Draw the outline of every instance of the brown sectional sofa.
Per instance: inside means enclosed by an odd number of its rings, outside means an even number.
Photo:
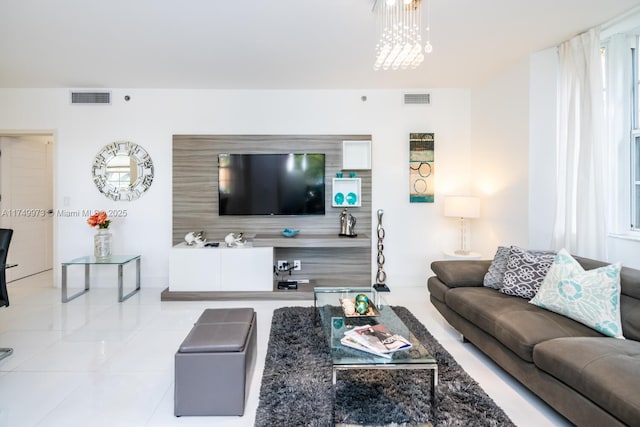
[[[573,423],[579,426],[640,426],[640,270],[623,267],[621,271],[621,316],[624,340],[608,337],[578,322],[528,303],[526,299],[506,295],[483,285],[483,279],[492,261],[461,260],[457,261],[434,261],[431,266],[434,276],[427,279],[431,302],[453,327],[506,371]],[[584,258],[575,257],[586,270],[601,267],[607,263]]]

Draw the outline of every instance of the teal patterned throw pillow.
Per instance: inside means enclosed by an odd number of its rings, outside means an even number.
[[[594,329],[605,335],[623,339],[620,315],[620,274],[621,264],[618,263],[587,271],[563,248],[557,254],[537,294],[529,302],[540,307],[568,317]]]

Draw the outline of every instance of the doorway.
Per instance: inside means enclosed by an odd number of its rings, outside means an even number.
[[[14,231],[7,262],[19,264],[18,266],[7,270],[7,281],[11,281],[52,269],[53,261],[53,135],[25,135],[0,136],[0,227],[13,229]]]

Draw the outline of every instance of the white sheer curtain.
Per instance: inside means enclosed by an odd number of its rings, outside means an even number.
[[[606,165],[607,151],[604,144],[605,139],[603,127],[604,107],[602,68],[600,49],[599,30],[593,29],[560,45],[559,50],[560,75],[559,80],[557,176],[558,188],[553,243],[555,249],[565,248],[574,254],[597,259],[606,259],[606,219],[605,215],[606,197],[603,169]]]
[[[630,218],[629,214],[630,210],[630,150],[631,108],[633,83],[631,74],[632,66],[631,46],[634,42],[633,37],[623,34],[615,34],[606,41],[606,86],[607,90],[606,107],[606,133],[608,149],[608,163],[611,173],[606,174],[606,190],[609,197],[607,216],[607,231],[620,234],[629,230]]]

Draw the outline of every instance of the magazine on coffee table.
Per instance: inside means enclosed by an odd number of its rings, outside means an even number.
[[[374,355],[384,357],[390,359],[392,357],[390,353],[380,353],[375,350],[365,346],[349,336],[345,335],[340,341],[342,345],[355,349],[373,354]]]
[[[389,355],[394,352],[408,349],[412,347],[411,343],[405,338],[398,334],[392,332],[382,324],[375,325],[365,325],[346,332],[341,342],[345,345],[349,345],[345,342],[355,341],[375,354],[382,355]]]

